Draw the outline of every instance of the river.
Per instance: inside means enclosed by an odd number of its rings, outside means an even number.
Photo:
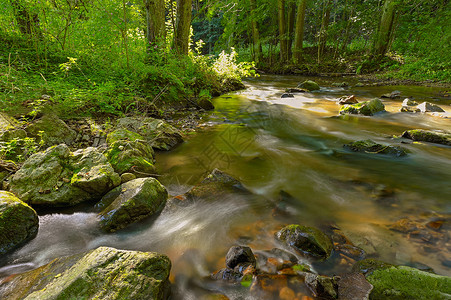
[[[451,147],[436,144],[416,143],[396,137],[402,134],[404,130],[417,128],[451,130],[451,99],[440,96],[437,88],[410,86],[371,86],[346,88],[332,87],[332,82],[338,79],[314,78],[322,87],[320,91],[296,95],[292,98],[279,98],[286,88],[295,87],[304,78],[293,76],[264,76],[244,82],[248,89],[214,98],[216,110],[207,116],[203,126],[194,134],[189,135],[185,143],[170,152],[156,153],[157,167],[161,181],[174,196],[185,192],[216,168],[228,173],[241,181],[252,195],[233,195],[196,201],[182,208],[166,210],[158,216],[118,233],[104,234],[98,228],[96,214],[88,208],[77,212],[71,211],[41,215],[38,237],[4,258],[0,272],[3,276],[35,268],[57,257],[69,255],[102,246],[143,251],[157,251],[168,255],[173,263],[171,279],[176,299],[196,299],[206,291],[219,291],[232,299],[247,298],[246,290],[236,286],[212,281],[207,278],[211,273],[225,267],[224,258],[229,248],[236,244],[249,246],[255,251],[280,247],[274,239],[274,234],[281,226],[294,223],[324,228],[332,226],[339,229],[356,245],[364,249],[367,255],[390,263],[432,268],[437,274],[450,276],[451,251],[449,233],[447,239],[416,239],[401,232],[390,230],[389,226],[403,217],[425,221],[447,218],[449,224],[451,209]],[[370,117],[358,116],[339,116],[338,96],[354,94],[361,102],[395,90],[401,91],[401,99],[383,99],[387,112]],[[371,138],[378,143],[402,146],[410,152],[406,157],[401,157],[364,153],[353,153],[343,148],[344,143]],[[438,104],[448,112],[442,116],[399,112],[402,100],[409,96],[418,102],[428,101]],[[312,266],[316,271],[326,275],[338,274],[348,271],[332,263]],[[354,79],[340,79],[349,82],[353,87]]]

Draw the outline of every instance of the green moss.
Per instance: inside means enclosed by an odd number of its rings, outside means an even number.
[[[401,147],[388,145],[384,145],[376,143],[369,139],[367,140],[356,141],[349,144],[344,145],[344,147],[352,151],[357,152],[362,152],[378,154],[386,154],[398,156],[403,156],[407,155],[407,150]]]
[[[342,106],[340,110],[340,114],[360,114],[368,116],[371,116],[379,112],[385,111],[385,107],[380,99],[374,99],[372,100],[358,103],[354,104],[350,104]]]
[[[320,86],[315,82],[310,80],[308,80],[298,85],[298,87],[306,89],[310,91],[319,90],[320,90]]]
[[[451,277],[442,276],[433,274],[408,267],[402,266],[397,267],[393,265],[393,267],[376,270],[370,275],[367,276],[367,279],[374,287],[370,297],[372,299],[451,299]]]
[[[144,140],[144,138],[139,134],[122,128],[114,131],[107,135],[107,142],[109,146],[115,142],[122,140],[132,141],[139,140]]]
[[[425,130],[419,129],[415,129],[417,130],[408,130],[403,133],[402,136],[403,137],[411,139],[415,141],[422,141],[441,144],[447,145],[451,145],[451,134],[444,133],[440,132]]]
[[[107,153],[107,158],[110,163],[113,167],[116,172],[120,174],[127,172],[138,172],[148,174],[154,173],[153,156],[153,152],[152,148],[148,145],[138,140],[131,142],[121,140],[113,143],[110,147]]]

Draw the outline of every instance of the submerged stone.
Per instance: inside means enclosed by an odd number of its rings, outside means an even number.
[[[392,266],[390,267],[375,270],[366,276],[367,279],[374,287],[370,295],[370,299],[451,299],[451,277],[436,275],[413,268],[404,266]]]
[[[451,146],[451,134],[443,132],[434,131],[419,129],[415,129],[417,130],[409,130],[405,131],[402,135],[402,137],[410,139],[416,141],[421,141],[440,144],[447,145]]]
[[[97,206],[103,210],[99,213],[100,220],[100,224],[103,230],[110,232],[116,231],[161,211],[164,207],[168,196],[166,189],[154,178],[139,178],[127,182],[114,189],[104,196]]]
[[[298,93],[304,93],[309,91],[307,89],[299,88],[289,88],[285,90],[285,93],[291,93],[289,94]]]
[[[320,90],[320,86],[315,82],[310,80],[308,80],[299,84],[298,87],[299,88],[307,89],[309,91]]]
[[[371,116],[379,112],[381,112],[385,111],[385,107],[381,100],[379,99],[374,99],[369,101],[368,101],[350,105],[344,105],[340,110],[340,114],[360,114],[368,116]]]
[[[227,267],[232,269],[236,267],[237,265],[242,264],[249,264],[254,266],[254,268],[256,264],[256,260],[251,248],[243,246],[234,246],[229,249],[229,250],[226,256],[226,265]]]
[[[407,156],[407,151],[403,148],[398,146],[384,145],[376,143],[369,139],[368,140],[356,141],[349,144],[344,145],[345,148],[355,152],[362,152],[376,154],[386,154],[398,156]]]
[[[333,249],[333,245],[330,238],[325,234],[317,228],[299,225],[288,225],[276,233],[275,237],[289,247],[295,250],[300,253],[309,255],[316,258],[325,259],[329,258],[331,254]]]
[[[39,223],[37,214],[34,210],[11,193],[4,191],[0,191],[0,254],[2,255],[15,248],[21,245],[25,242],[35,237],[38,231]]]
[[[68,257],[57,258],[48,264],[37,269],[13,276],[11,280],[0,286],[0,298],[13,300],[26,299],[107,299],[112,300],[131,299],[167,299],[169,295],[169,278],[171,263],[168,257],[159,253],[118,250],[107,247],[101,247],[84,253]]]

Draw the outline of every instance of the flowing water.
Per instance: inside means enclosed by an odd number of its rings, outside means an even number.
[[[425,143],[401,143],[404,139],[397,138],[404,130],[417,128],[451,130],[451,99],[438,96],[438,88],[406,86],[344,88],[330,87],[333,80],[315,79],[323,88],[312,93],[296,94],[294,98],[279,98],[286,88],[295,87],[303,78],[291,76],[264,76],[247,81],[247,90],[222,96],[214,100],[216,109],[205,121],[205,125],[172,152],[157,153],[157,166],[161,180],[172,195],[182,194],[216,168],[224,171],[239,179],[253,195],[229,195],[199,200],[181,207],[165,210],[158,216],[116,234],[104,234],[98,228],[96,214],[88,209],[80,212],[41,214],[39,234],[35,239],[3,259],[0,276],[21,272],[44,264],[57,257],[68,255],[103,246],[142,251],[157,251],[168,255],[173,263],[171,275],[175,299],[198,299],[199,295],[208,291],[219,291],[232,299],[246,298],[247,290],[233,285],[216,282],[207,279],[209,275],[225,266],[224,257],[231,245],[249,245],[255,252],[280,246],[274,239],[274,233],[284,225],[295,223],[323,228],[333,226],[340,229],[354,244],[363,248],[367,255],[391,263],[432,268],[437,274],[450,275],[451,247],[447,237],[434,239],[415,239],[403,233],[390,230],[388,226],[402,217],[426,221],[436,218],[449,218],[451,211],[451,147]],[[339,106],[335,100],[342,95],[356,95],[359,100],[370,99],[394,90],[400,90],[402,97],[412,96],[416,102],[428,101],[438,104],[448,112],[442,115],[399,113],[402,99],[384,101],[387,112],[372,117],[356,116],[338,116]],[[399,145],[410,151],[407,157],[401,157],[364,153],[351,153],[343,148],[343,144],[362,139],[370,139],[385,144]],[[318,273],[330,275],[348,271],[337,267],[335,263],[312,265]]]

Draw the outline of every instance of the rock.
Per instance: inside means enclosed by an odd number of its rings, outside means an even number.
[[[299,225],[288,225],[277,232],[275,236],[278,240],[282,242],[287,246],[293,249],[302,254],[306,254],[313,257],[323,259],[329,258],[331,254],[333,249],[333,245],[329,237],[317,228]]]
[[[371,116],[379,112],[381,112],[385,111],[385,107],[381,100],[377,99],[373,99],[373,100],[368,101],[350,105],[344,105],[340,110],[340,114],[362,114],[367,116]]]
[[[227,267],[232,269],[236,267],[236,266],[240,264],[244,264],[251,265],[255,267],[256,263],[256,260],[251,248],[243,246],[234,246],[229,249],[229,250],[226,256],[226,265]]]
[[[136,179],[136,176],[134,174],[130,173],[124,173],[122,174],[121,175],[121,183],[125,183],[132,180]]]
[[[100,224],[103,230],[110,232],[116,231],[161,211],[164,208],[168,195],[166,190],[155,178],[141,178],[129,181],[112,190],[103,197],[101,201],[96,205],[103,210],[99,213],[100,220]]]
[[[331,86],[336,87],[340,87],[344,88],[349,86],[347,82],[343,82],[337,83],[339,82],[335,82],[331,84],[333,85]]]
[[[139,140],[144,141],[144,137],[137,133],[123,128],[120,128],[108,134],[107,139],[107,144],[110,145],[118,141],[125,141],[132,142],[136,140]]]
[[[127,172],[132,173],[139,177],[147,177],[154,173],[155,169],[153,164],[154,160],[153,156],[154,154],[152,147],[148,144],[139,139],[131,141],[125,140],[120,140],[116,141],[109,146],[106,154],[109,162],[110,162],[116,172],[120,174]]]
[[[211,96],[208,94],[202,94],[202,92],[197,101],[197,105],[201,108],[205,110],[214,110],[215,107],[214,106],[211,100]]]
[[[170,273],[171,263],[168,257],[157,253],[119,250],[107,247],[101,247],[84,253],[68,257],[58,258],[40,268],[16,275],[9,281],[0,286],[0,298],[14,300],[25,299],[108,299],[112,300],[129,299],[168,299],[170,285],[168,277]]]
[[[451,296],[451,277],[436,275],[413,268],[404,266],[392,266],[374,270],[373,272],[366,275],[368,282],[375,286],[370,295],[370,299],[449,299]]]
[[[120,184],[120,177],[114,171],[104,155],[94,148],[88,148],[71,153],[65,144],[51,147],[44,151],[32,155],[14,175],[11,180],[10,186],[10,190],[25,202],[32,205],[54,206],[52,207],[74,205],[84,201],[97,199],[114,187]]]
[[[403,148],[398,146],[384,145],[376,143],[369,139],[367,140],[356,141],[349,144],[345,144],[344,147],[345,148],[355,152],[362,152],[376,154],[386,154],[398,156],[398,157],[407,155],[407,151]]]
[[[356,98],[355,95],[350,95],[352,96],[344,96],[339,98],[338,104],[342,105],[347,104],[354,104],[359,103]]]
[[[202,182],[191,189],[186,195],[188,199],[203,198],[216,198],[220,197],[225,194],[230,193],[249,193],[242,185],[239,181],[228,174],[224,172],[217,169],[214,169]]]
[[[30,207],[15,196],[12,193],[4,191],[0,191],[0,254],[3,255],[9,251],[21,245],[25,242],[33,238],[37,235],[39,224],[37,213]]]
[[[420,112],[422,111],[418,108],[414,106],[402,106],[400,110],[402,112],[406,112],[415,113]]]
[[[19,127],[19,123],[17,120],[3,112],[0,112],[0,134],[6,131],[8,131],[16,128]]]
[[[340,276],[338,283],[338,300],[368,300],[373,287],[366,279],[363,274],[359,273],[350,273],[352,274],[347,274]]]
[[[365,260],[358,261],[353,267],[353,272],[360,273],[365,274],[363,275],[371,274],[374,270],[381,269],[389,268],[393,266],[394,265],[390,264],[380,261],[373,259],[363,259]]]
[[[403,131],[402,137],[410,139],[416,141],[421,141],[440,144],[447,145],[451,146],[451,134],[443,132],[434,131],[419,129],[415,129],[417,130],[408,130],[404,132]]]
[[[317,275],[312,273],[305,273],[305,283],[310,289],[313,293],[315,297],[322,299],[338,299],[338,278],[334,277],[330,277]]]
[[[381,97],[381,98],[385,98],[394,99],[399,98],[401,93],[400,91],[394,91],[392,92],[387,94],[383,94]]]
[[[429,112],[445,112],[442,108],[437,105],[428,102],[424,102],[417,106],[417,107],[422,113]]]
[[[119,129],[126,129],[130,131],[134,132],[142,136],[154,149],[163,150],[169,150],[173,148],[184,141],[179,131],[174,127],[162,120],[152,118],[126,117],[118,120],[117,127]]]
[[[70,128],[65,122],[60,119],[55,115],[51,114],[47,114],[29,126],[25,129],[28,134],[28,136],[33,137],[40,143],[41,137],[45,146],[50,146],[57,145],[63,143],[70,145],[74,142],[77,135],[75,131]],[[42,132],[42,137],[41,135],[41,130]]]
[[[309,91],[307,89],[297,88],[289,88],[285,90],[285,93],[293,94],[294,93],[304,93]]]
[[[417,106],[418,104],[418,103],[414,101],[409,98],[407,98],[403,100],[402,106]]]
[[[282,94],[281,98],[294,98],[294,95],[290,93],[286,93]]]
[[[355,87],[363,87],[366,85],[363,83],[359,82],[355,84]]]
[[[301,83],[298,85],[298,89],[299,88],[307,89],[309,91],[320,90],[320,86],[315,82],[310,80],[308,80]]]

